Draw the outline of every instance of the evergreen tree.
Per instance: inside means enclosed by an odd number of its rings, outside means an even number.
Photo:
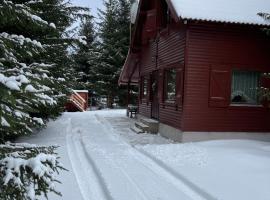
[[[41,1],[37,1],[36,5],[32,6],[41,16],[45,20],[52,22],[56,26],[55,32],[49,32],[45,37],[41,38],[42,42],[46,44],[47,52],[43,54],[43,59],[49,62],[54,63],[54,67],[50,69],[51,74],[59,84],[56,84],[57,96],[62,96],[68,92],[70,88],[78,88],[80,85],[77,80],[79,76],[76,72],[77,64],[73,57],[73,52],[70,47],[72,46],[86,42],[80,37],[71,37],[71,35],[75,33],[71,31],[67,31],[70,26],[78,19],[84,20],[91,19],[92,17],[89,12],[89,9],[80,7],[72,6],[68,1],[60,0],[45,0]],[[51,114],[55,113],[59,113],[63,108],[65,98],[61,98],[61,106],[57,107],[60,109],[46,110]]]
[[[113,102],[115,97],[118,96],[123,100],[125,91],[118,86],[118,79],[128,51],[129,41],[129,24],[130,2],[127,0],[109,0],[105,2],[104,1],[105,11],[99,10],[99,14],[101,22],[99,24],[99,39],[100,37],[99,52],[98,64],[96,67],[96,89],[100,95],[106,95],[108,107],[112,107]]]
[[[31,128],[44,126],[43,119],[50,117],[56,117],[62,111],[65,100],[65,96],[68,88],[73,86],[76,82],[71,77],[75,74],[73,69],[75,64],[68,52],[68,46],[76,40],[73,38],[68,38],[68,33],[64,31],[69,26],[79,17],[88,17],[88,14],[77,14],[81,10],[89,10],[77,7],[73,7],[61,0],[25,1],[27,0],[1,1],[0,12],[0,87],[1,94],[0,101],[0,124],[0,135],[3,142],[7,137],[26,134],[31,132]]]
[[[92,89],[96,79],[95,74],[95,67],[97,64],[98,53],[97,50],[97,41],[93,17],[85,19],[81,23],[81,24],[79,32],[79,36],[84,38],[85,43],[82,43],[77,46],[76,54],[74,55],[74,59],[77,65],[75,69],[79,77],[78,81],[83,84],[81,84],[81,89]]]
[[[53,82],[48,69],[53,65],[50,63],[44,63],[39,60],[42,52],[46,51],[45,47],[38,41],[33,38],[33,35],[41,35],[54,30],[53,25],[43,20],[32,12],[29,6],[15,2],[7,1],[2,1],[0,9],[0,16],[1,20],[0,29],[0,73],[1,81],[0,88],[1,92],[0,103],[1,108],[0,115],[1,120],[0,133],[2,140],[11,135],[21,135],[31,132],[31,128],[44,125],[43,120],[33,116],[33,113],[38,113],[41,107],[53,107],[57,105],[57,101],[52,96],[53,90],[49,87]]]
[[[8,1],[0,0],[0,95],[0,144],[11,137],[28,134],[32,132],[32,128],[36,128],[44,126],[47,118],[59,115],[62,110],[65,97],[68,88],[73,86],[72,77],[74,74],[73,66],[76,64],[68,53],[68,48],[71,43],[77,41],[82,41],[81,38],[69,38],[66,28],[72,24],[77,17],[86,17],[90,16],[86,13],[79,14],[80,10],[86,11],[89,9],[84,9],[77,7],[73,7],[65,1],[61,0],[18,0]],[[15,144],[9,144],[5,145],[0,145],[0,199],[35,199],[51,191],[60,194],[52,187],[54,182],[58,182],[54,178],[54,173],[63,168],[59,165],[57,157],[54,152],[56,147],[39,147],[27,145],[23,146]],[[33,163],[38,163],[38,165],[33,165]]]

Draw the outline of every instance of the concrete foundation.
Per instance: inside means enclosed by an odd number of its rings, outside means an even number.
[[[184,142],[182,143],[191,142],[203,141],[212,140],[217,140],[236,139],[244,139],[257,140],[270,142],[270,133],[268,132],[216,132],[187,132],[189,131],[184,132],[171,126],[161,123],[159,123],[159,134],[164,137],[172,140],[176,142]],[[138,119],[142,118],[146,118],[138,114]]]
[[[183,132],[180,130],[175,128],[162,123],[159,123],[159,134],[164,137],[172,140],[176,142],[182,142],[182,136]]]
[[[217,140],[236,139],[247,139],[265,141],[270,142],[270,133],[266,133],[250,132],[183,132],[182,135],[182,142],[192,142],[210,140]]]

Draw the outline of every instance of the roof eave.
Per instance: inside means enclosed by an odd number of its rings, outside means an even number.
[[[179,20],[182,21],[197,21],[204,22],[215,23],[232,24],[239,25],[254,26],[262,28],[268,28],[270,27],[270,23],[256,23],[240,22],[233,21],[219,20],[203,19],[187,17],[181,17],[180,15]]]

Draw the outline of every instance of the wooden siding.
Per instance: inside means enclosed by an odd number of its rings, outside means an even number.
[[[157,46],[156,47],[156,42],[153,40],[148,43],[148,44],[141,47],[141,53],[140,68],[140,72],[139,72],[141,76],[149,76],[151,72],[155,70],[156,68],[156,63],[154,58],[155,58]],[[147,99],[143,99],[140,101],[139,108],[139,113],[144,116],[150,118],[151,118],[151,102],[148,102],[147,104]],[[139,84],[141,85],[141,81]]]
[[[259,28],[234,25],[212,24],[194,24],[189,25],[187,37],[187,48],[185,64],[185,84],[183,125],[182,129],[185,131],[270,131],[270,113],[268,109],[261,107],[233,106],[228,106],[224,108],[214,107],[209,107],[209,88],[210,72],[211,66],[217,66],[219,65],[226,66],[230,72],[235,68],[247,70],[260,71],[265,72],[270,70],[270,43],[269,39]]]
[[[178,68],[182,67],[181,64],[184,65],[185,47],[185,43],[186,31],[184,27],[171,27],[168,31],[168,35],[161,36],[159,40],[158,47],[158,67],[161,69],[165,69],[163,68],[169,67],[176,64],[176,66],[174,66]],[[161,102],[159,111],[160,113],[160,122],[170,125],[176,128],[181,128],[182,120],[182,116],[183,110],[181,106],[175,107],[177,106],[166,104],[167,103],[162,103]]]
[[[184,64],[185,43],[185,40],[186,32],[184,28],[176,27],[171,27],[165,34],[161,35],[158,44],[158,64],[159,68],[163,68],[171,64],[176,63],[180,63]]]
[[[158,34],[157,38],[153,40],[147,45],[142,47],[141,53],[140,74],[142,75],[146,75],[151,73],[155,70],[161,70],[172,66],[178,68],[183,67],[184,63],[185,51],[185,44],[186,30],[184,26],[178,26],[175,24],[164,30],[159,34]],[[170,125],[176,128],[181,128],[182,115],[183,111],[182,106],[177,106],[164,103],[161,102],[159,106],[159,121],[166,124]],[[142,103],[139,106],[139,112],[143,115],[149,117],[151,116],[151,102],[148,103],[150,104]]]
[[[151,116],[151,103],[146,104],[148,103],[144,102],[142,102],[139,106],[139,113],[144,116],[150,118]]]
[[[161,105],[159,110],[160,114],[160,122],[164,123],[165,124],[169,125],[176,128],[180,129],[182,124],[182,116],[183,112],[182,107],[177,108],[177,107],[169,105],[163,105],[165,104]]]
[[[140,65],[141,65],[140,69],[140,73],[141,75],[145,75],[150,73],[156,69],[156,65],[155,58],[156,54],[157,46],[156,42],[153,40],[148,44],[142,47],[141,56],[141,60]]]

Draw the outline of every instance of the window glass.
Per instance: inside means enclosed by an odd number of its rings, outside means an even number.
[[[231,98],[231,102],[237,104],[259,104],[258,91],[261,74],[260,72],[244,71],[238,70],[234,70],[232,76],[232,81]]]
[[[145,77],[143,80],[143,96],[146,97],[147,96],[148,88],[148,81]]]
[[[175,69],[171,69],[166,71],[166,77],[165,88],[166,86],[165,95],[165,99],[168,101],[175,101],[176,95],[176,71]]]

